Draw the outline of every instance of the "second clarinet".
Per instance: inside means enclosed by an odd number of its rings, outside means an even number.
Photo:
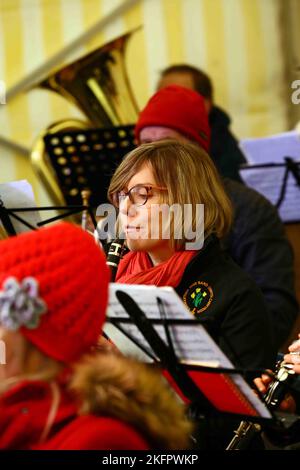
[[[276,368],[273,380],[270,385],[268,390],[264,396],[264,401],[270,410],[276,410],[281,402],[291,383],[295,378],[295,372],[290,364],[288,364],[283,361],[279,361]],[[225,450],[246,450],[249,446],[254,436],[262,431],[261,425],[250,421],[242,421],[236,431],[234,431],[234,436]]]

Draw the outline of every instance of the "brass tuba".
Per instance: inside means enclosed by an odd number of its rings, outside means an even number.
[[[48,157],[45,150],[44,137],[48,134],[54,134],[65,131],[87,129],[91,127],[111,127],[133,123],[137,120],[138,110],[128,78],[125,63],[125,50],[127,42],[132,33],[127,33],[58,70],[35,86],[56,92],[72,102],[84,113],[88,120],[68,119],[57,122],[51,125],[38,136],[31,153],[31,161],[54,201],[59,204],[64,204],[64,199]]]

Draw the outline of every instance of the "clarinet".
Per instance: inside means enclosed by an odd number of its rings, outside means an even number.
[[[111,282],[114,282],[115,280],[118,267],[120,261],[124,255],[126,251],[125,240],[115,239],[110,245],[107,255],[107,259],[106,264],[110,267],[111,273]]]
[[[284,363],[284,361],[278,361],[273,380],[263,398],[264,402],[271,411],[277,409],[285,395],[287,388],[292,380],[294,379],[295,373],[291,364]],[[262,431],[261,425],[257,423],[246,421],[242,421],[238,427],[234,432],[234,436],[229,444],[226,448],[226,450],[245,450],[254,436]]]
[[[89,206],[89,200],[91,195],[91,191],[87,189],[81,191],[81,195],[82,201],[83,206]],[[81,225],[83,230],[87,230],[87,224],[88,214],[88,210],[86,209],[84,209],[82,213]]]

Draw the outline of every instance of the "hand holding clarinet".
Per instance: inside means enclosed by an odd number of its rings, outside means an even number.
[[[293,370],[295,374],[300,374],[300,334],[298,334],[298,340],[294,342],[288,347],[289,353],[284,356],[284,364],[292,370]],[[257,388],[261,394],[265,395],[267,392],[273,380],[271,370],[270,375],[264,374],[260,377],[255,379],[254,382]],[[294,398],[288,391],[279,405],[279,409],[286,412],[295,413],[296,409],[296,403]]]
[[[289,353],[285,355],[283,360],[277,363],[275,371],[268,370],[262,376],[255,379],[254,383],[263,400],[269,409],[274,411],[278,409],[283,412],[291,413],[295,413],[297,408],[297,404],[295,399],[290,392],[291,386],[294,382],[296,375],[300,373],[300,334],[297,335],[299,339],[292,344],[289,348]],[[239,426],[234,432],[234,435],[226,449],[229,450],[243,450],[248,449],[256,435],[262,433],[262,428],[259,424],[249,421],[242,421]]]

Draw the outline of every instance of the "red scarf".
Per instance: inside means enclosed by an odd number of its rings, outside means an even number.
[[[42,447],[44,443],[39,443],[48,418],[52,402],[52,395],[50,390],[49,383],[40,381],[25,381],[25,380],[10,389],[0,396],[0,449],[30,449]],[[55,434],[67,422],[77,417],[77,410],[71,395],[64,388],[60,387],[60,403],[51,428],[49,432]]]
[[[166,261],[155,266],[152,265],[149,255],[145,252],[131,252],[124,256],[119,265],[116,278],[117,283],[140,284],[177,287],[180,282],[186,267],[192,258],[198,251],[180,251],[176,252]]]

